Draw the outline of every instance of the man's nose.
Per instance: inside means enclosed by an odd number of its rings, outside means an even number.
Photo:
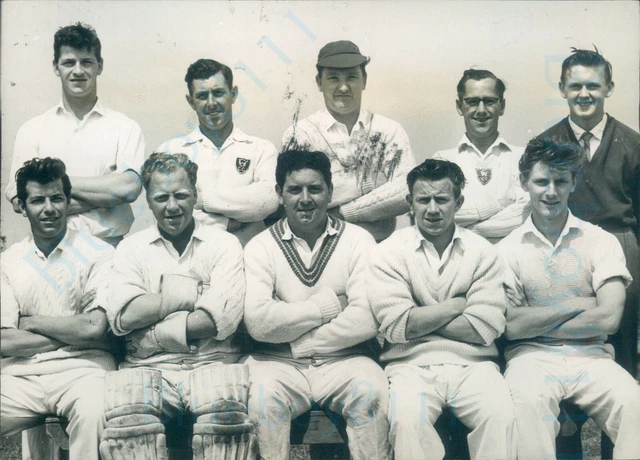
[[[178,209],[178,203],[174,196],[170,196],[167,202],[167,209],[172,211]]]
[[[302,192],[301,199],[302,202],[309,202],[311,198],[311,196],[308,190],[308,189],[305,188]]]
[[[582,86],[582,88],[581,88],[578,96],[581,98],[588,98],[590,95],[586,87],[587,86]]]
[[[434,200],[432,200],[428,203],[427,208],[427,212],[430,214],[438,213],[439,211],[439,209],[437,205]]]
[[[52,203],[50,199],[46,199],[44,203],[44,210],[46,213],[50,213],[54,212],[54,208]]]
[[[483,100],[480,100],[477,107],[476,112],[477,113],[485,113],[486,111],[486,106]]]
[[[85,71],[84,70],[80,62],[77,62],[74,66],[72,70],[73,73],[76,74],[81,74]]]

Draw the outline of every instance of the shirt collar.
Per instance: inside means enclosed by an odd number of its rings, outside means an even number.
[[[599,141],[601,141],[608,117],[606,113],[605,113],[602,120],[589,132]],[[577,140],[581,140],[580,139],[585,130],[579,126],[569,117],[568,118],[569,124]]]
[[[251,143],[251,138],[242,131],[234,124],[233,130],[223,144],[222,148],[230,143],[235,142]],[[191,133],[185,137],[184,146],[185,147],[195,143],[202,142],[211,142],[202,132],[198,125]]]
[[[101,102],[99,97],[90,112],[82,120],[86,120],[93,112],[102,116],[106,115],[107,109]],[[55,107],[57,114],[68,114],[74,117],[76,116],[67,110],[64,105],[63,99],[60,99],[58,103]]]
[[[338,122],[325,107],[321,112],[319,123],[318,122],[319,127],[325,131],[327,131],[336,124],[343,124]],[[365,109],[361,107],[358,117],[354,126],[358,126],[361,128],[367,128],[371,120],[369,112]]]
[[[49,257],[56,252],[62,253],[66,250],[73,245],[73,238],[75,231],[71,229],[67,226],[65,234],[61,241],[56,246],[50,253]],[[43,259],[47,258],[37,246],[33,237],[32,233],[28,233],[28,239],[29,237],[28,243],[31,248],[37,255]]]
[[[189,244],[195,238],[201,241],[206,241],[210,239],[210,235],[206,231],[205,227],[194,217],[195,227],[193,232]],[[167,244],[171,244],[171,242],[164,238],[161,234],[156,223],[153,226],[149,227],[149,232],[147,242],[150,245],[154,243],[159,240],[163,240]]]
[[[462,137],[457,146],[459,154],[465,149],[471,149],[477,153],[484,156],[493,152],[491,151],[497,146],[503,146],[509,151],[513,151],[513,149],[500,134],[487,150],[487,154],[482,154],[477,148],[470,140],[465,132]]]
[[[432,246],[434,245],[426,239],[422,234],[417,224],[414,225],[415,231],[415,240],[414,247],[416,250],[422,247],[423,243]],[[452,245],[457,241],[463,251],[464,249],[464,244],[461,233],[457,224],[453,224],[455,225],[454,232],[451,242],[448,247]]]
[[[328,235],[334,235],[338,233],[338,230],[334,226],[334,222],[330,216],[328,216],[327,222],[325,227],[325,231],[323,233],[317,240],[322,240]],[[284,240],[301,239],[293,234],[288,223],[288,219],[285,218],[283,226],[283,233],[281,239]]]
[[[582,228],[582,221],[573,215],[569,209],[567,220],[563,229],[556,243],[556,245],[573,229],[578,230]],[[532,214],[530,214],[523,224],[522,229],[523,235],[529,234],[533,235],[539,239],[544,242],[548,242],[547,238],[539,231],[533,222]]]

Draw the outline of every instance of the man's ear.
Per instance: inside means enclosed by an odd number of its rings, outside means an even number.
[[[98,70],[97,75],[101,75],[102,72],[104,67],[104,60],[100,60],[98,63]]]
[[[193,99],[191,95],[190,94],[186,94],[188,95],[185,95],[185,98],[188,103],[193,110],[196,110],[195,107]]]
[[[526,177],[521,173],[519,176],[520,185],[524,191],[528,192],[527,181]]]
[[[565,99],[567,98],[564,92],[565,90],[565,86],[563,82],[559,82],[558,85],[559,90],[563,98]]]
[[[20,199],[18,199],[18,202],[21,210],[21,214],[25,217],[27,217],[26,208],[26,206],[24,202]]]
[[[613,93],[615,89],[615,84],[612,80],[607,86],[608,86],[608,89],[606,94],[605,95],[606,98],[610,97]]]
[[[322,92],[321,83],[321,74],[317,74],[315,80],[317,85],[318,91]]]
[[[410,193],[408,193],[405,198],[409,206],[410,210],[410,214],[412,215],[414,214],[412,201],[412,197]]]
[[[456,199],[456,203],[455,212],[458,212],[462,206],[465,200],[464,194],[463,196],[462,194]]]
[[[52,62],[53,69],[56,76],[60,77],[60,73],[57,66],[57,63],[54,59]]]
[[[462,101],[461,103],[460,99],[456,99],[456,107],[457,111],[461,117],[462,115],[463,117],[462,105],[461,107]]]
[[[235,86],[231,89],[232,99],[232,103],[235,103],[237,97],[239,93],[238,87],[236,86]]]
[[[275,186],[275,190],[278,196],[279,205],[284,206],[284,203],[282,195],[282,191],[281,187],[277,184]]]
[[[500,116],[503,116],[506,108],[506,99],[502,99],[501,104]]]

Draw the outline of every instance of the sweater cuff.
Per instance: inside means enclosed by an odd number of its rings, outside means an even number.
[[[373,179],[369,177],[369,179],[363,181],[362,184],[361,188],[363,195],[364,195],[372,191],[375,187],[375,183]]]
[[[324,288],[309,297],[309,300],[313,301],[319,309],[322,316],[322,320],[323,324],[327,323],[337,316],[341,311],[341,305],[337,296],[333,290],[329,288]]]
[[[312,339],[310,332],[307,332],[295,340],[290,343],[292,355],[296,359],[300,358],[309,357],[313,355]]]
[[[357,207],[352,200],[351,202],[346,203],[342,204],[339,208],[343,216],[345,221],[350,222],[358,222],[358,216]]]
[[[386,336],[391,343],[407,343],[406,332],[408,320],[411,309],[409,309],[399,317],[387,332]]]
[[[491,217],[501,211],[501,206],[497,199],[492,199],[494,200],[479,202],[477,206],[477,210],[480,221],[483,221]]]
[[[163,350],[171,352],[190,352],[187,342],[187,318],[190,312],[186,311],[179,311],[169,315],[162,321],[156,324],[154,331],[157,342],[161,346]]]

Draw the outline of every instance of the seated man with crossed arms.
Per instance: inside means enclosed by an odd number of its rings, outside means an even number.
[[[519,440],[519,457],[533,460],[555,458],[555,439],[560,427],[558,419],[560,401],[569,400],[583,409],[614,442],[613,458],[625,459],[640,458],[640,388],[634,378],[613,360],[613,347],[605,342],[608,335],[615,333],[619,326],[625,302],[625,288],[631,281],[621,246],[615,236],[596,226],[575,217],[568,208],[569,195],[575,190],[583,155],[580,148],[574,144],[562,144],[540,138],[530,142],[520,162],[521,182],[531,197],[532,213],[525,223],[497,245],[508,264],[506,280],[508,298],[506,336],[510,341],[505,351],[507,362],[505,377],[511,391],[516,412]]]
[[[246,362],[250,365],[252,377],[248,413],[256,425],[261,458],[269,460],[288,459],[291,420],[311,409],[314,403],[326,410],[340,414],[346,419],[349,448],[353,459],[361,460],[389,459],[391,455],[388,439],[387,405],[388,401],[387,383],[383,371],[373,359],[377,326],[367,301],[364,286],[367,255],[376,243],[367,231],[328,215],[327,208],[333,191],[330,160],[322,152],[288,151],[279,155],[276,170],[277,191],[287,216],[250,241],[245,250],[245,261],[248,290],[245,307],[245,322],[249,333],[259,343]]]
[[[112,264],[113,248],[94,237],[71,228],[66,221],[71,198],[71,183],[62,160],[47,158],[27,161],[16,173],[17,196],[23,215],[29,219],[32,234],[13,245],[2,254],[1,277],[1,327],[0,436],[9,435],[42,423],[43,415],[54,413],[67,418],[70,441],[69,454],[71,460],[98,460],[98,443],[104,424],[102,399],[105,371],[115,369],[116,364],[110,352],[106,335],[108,324],[105,312],[107,282]]]
[[[130,455],[146,459],[164,456],[164,430],[159,418],[162,413],[168,419],[188,411],[195,417],[193,447],[195,458],[252,458],[255,454],[255,436],[247,419],[248,374],[246,366],[236,364],[240,350],[233,337],[242,317],[245,288],[241,245],[236,237],[222,230],[201,225],[193,217],[193,209],[197,199],[196,182],[198,166],[182,154],[153,153],[143,165],[142,178],[148,203],[157,223],[123,241],[116,251],[108,307],[109,321],[115,334],[126,338],[127,353],[119,371],[107,375],[107,391],[105,405],[107,425],[101,445],[102,459],[118,459]],[[120,442],[124,439],[133,439],[137,442]]]
[[[515,418],[509,390],[495,362],[499,354],[494,342],[505,329],[505,297],[502,291],[503,271],[497,250],[485,239],[455,224],[454,216],[463,204],[464,175],[458,165],[449,161],[428,159],[410,172],[407,177],[409,189],[407,200],[416,221],[415,226],[399,230],[373,250],[367,288],[369,301],[387,341],[380,357],[390,384],[390,439],[398,459],[442,459],[445,452],[441,441],[433,426],[445,407],[449,407],[455,416],[471,430],[468,439],[471,459],[515,459]]]

